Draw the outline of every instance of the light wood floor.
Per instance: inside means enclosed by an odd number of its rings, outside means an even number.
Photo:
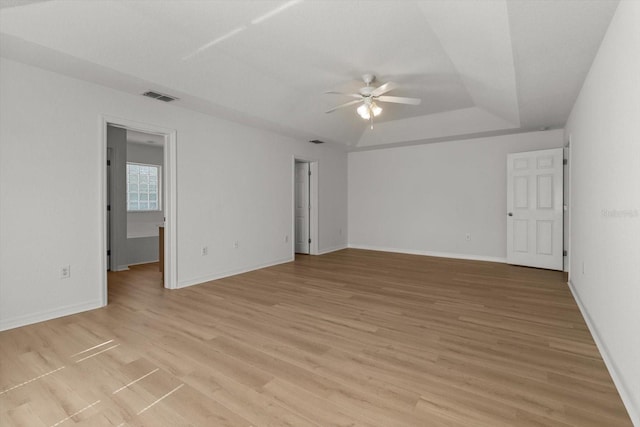
[[[5,426],[356,426],[631,426],[629,418],[561,273],[496,264],[354,250],[346,250],[322,256],[303,256],[290,263],[175,291],[161,289],[156,264],[109,275],[109,305],[105,308],[0,333],[0,425]]]

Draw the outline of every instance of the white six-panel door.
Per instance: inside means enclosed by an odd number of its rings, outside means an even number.
[[[310,236],[309,228],[310,220],[310,210],[309,201],[310,203],[309,178],[310,164],[295,162],[295,199],[294,203],[295,209],[295,253],[310,254],[310,244],[309,240]]]
[[[509,154],[507,158],[507,263],[512,264],[559,270],[563,270],[563,148]]]

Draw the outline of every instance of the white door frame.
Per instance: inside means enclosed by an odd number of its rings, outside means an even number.
[[[159,126],[101,114],[99,122],[101,135],[99,155],[100,175],[101,227],[99,239],[102,254],[100,263],[101,267],[102,306],[107,305],[108,299],[106,260],[107,219],[106,215],[107,203],[107,171],[106,167],[107,141],[107,126],[112,125],[142,132],[157,134],[164,137],[164,156],[163,179],[164,196],[163,201],[165,209],[165,261],[164,272],[165,280],[164,287],[168,289],[177,289],[177,236],[176,223],[177,216],[176,193],[176,151],[177,133],[175,129],[171,129]]]
[[[291,192],[292,196],[291,213],[291,224],[292,222],[291,234],[292,238],[290,239],[291,247],[290,246],[292,259],[295,259],[295,165],[296,161],[309,163],[311,172],[310,181],[310,192],[309,196],[310,206],[310,213],[309,224],[311,244],[309,250],[309,255],[319,255],[318,236],[318,186],[319,178],[318,174],[319,168],[318,161],[314,159],[293,155],[291,163]]]

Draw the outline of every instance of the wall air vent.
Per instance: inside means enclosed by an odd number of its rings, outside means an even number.
[[[316,144],[321,144],[325,142],[317,139],[313,139],[315,140],[311,140],[308,142]]]
[[[176,100],[180,99],[179,98],[153,91],[148,91],[144,93],[141,95],[148,97],[159,100],[165,102],[170,102]]]

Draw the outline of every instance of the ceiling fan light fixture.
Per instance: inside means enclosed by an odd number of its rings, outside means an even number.
[[[365,102],[357,108],[357,112],[360,117],[365,120],[369,120],[373,114],[375,118],[380,115],[383,109],[374,102]]]
[[[372,102],[370,109],[373,113],[374,117],[376,117],[380,115],[383,109],[374,102]]]
[[[359,116],[365,120],[369,120],[371,116],[371,113],[368,105],[366,104],[362,104],[356,110]]]

